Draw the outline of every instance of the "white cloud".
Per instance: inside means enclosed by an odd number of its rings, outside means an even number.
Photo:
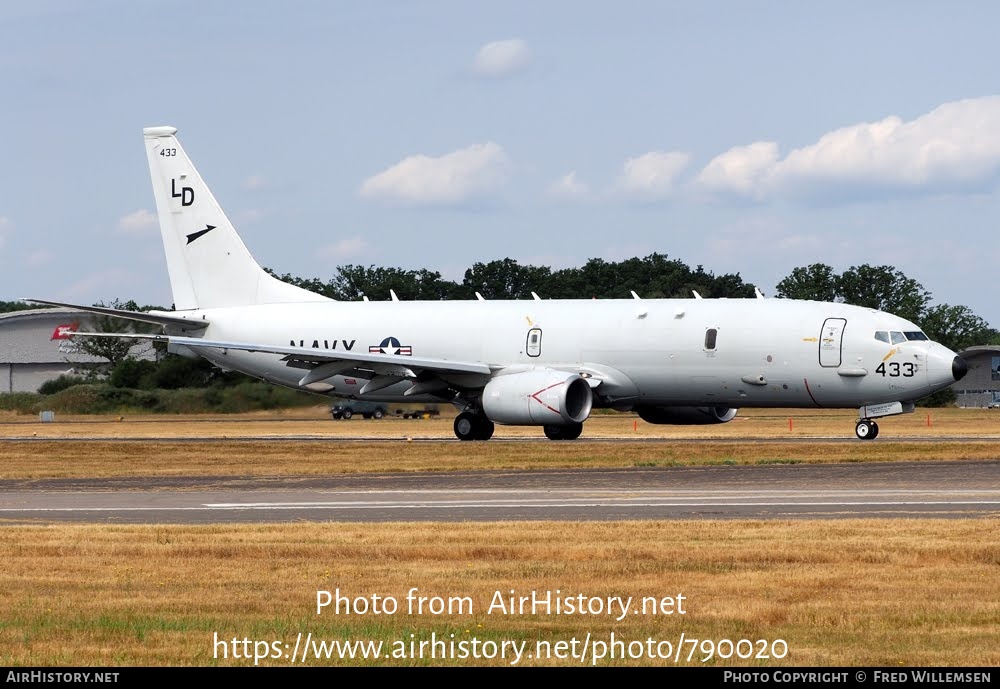
[[[772,142],[757,142],[746,146],[736,147],[714,158],[701,172],[695,180],[695,187],[711,192],[732,193],[748,196],[754,196],[760,188],[762,180],[772,172],[779,156],[777,143]]]
[[[128,235],[140,235],[149,232],[158,228],[157,216],[145,209],[141,209],[125,216],[120,219],[117,226],[120,233]]]
[[[473,70],[477,75],[490,78],[499,78],[509,76],[526,68],[530,60],[530,52],[526,42],[521,39],[508,39],[485,44],[477,51],[473,64]]]
[[[429,205],[455,205],[487,196],[501,188],[507,179],[508,158],[500,146],[491,142],[473,145],[438,157],[422,155],[411,156],[382,172],[368,179],[362,184],[359,193],[363,198]]]
[[[623,194],[647,201],[661,200],[670,197],[675,191],[680,173],[684,170],[690,159],[689,154],[681,152],[660,152],[654,151],[626,160],[616,186],[616,190]]]
[[[571,172],[559,178],[551,183],[548,187],[546,193],[550,198],[561,200],[576,200],[585,198],[590,192],[588,185],[580,181],[576,175],[576,170]]]
[[[321,247],[317,252],[319,256],[326,259],[341,260],[353,257],[364,252],[369,247],[361,236],[355,236],[343,239],[335,243]]]
[[[814,144],[793,150],[780,160],[775,142],[761,142],[734,148],[711,161],[698,176],[697,185],[708,191],[757,199],[776,198],[869,198],[875,193],[929,194],[980,191],[994,184],[1000,170],[1000,95],[945,103],[927,114],[905,123],[898,115],[845,127],[825,134]]]

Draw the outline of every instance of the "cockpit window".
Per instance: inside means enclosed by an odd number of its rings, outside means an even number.
[[[921,331],[911,331],[909,332],[905,332],[903,333],[907,340],[911,341],[920,340],[927,341],[930,339]]]
[[[906,338],[902,332],[892,331],[890,334],[892,344],[899,344],[905,342]]]
[[[889,344],[890,342],[889,335],[887,331],[876,331],[875,336],[875,340]]]

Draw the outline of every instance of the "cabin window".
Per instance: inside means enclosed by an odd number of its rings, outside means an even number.
[[[532,328],[528,331],[526,345],[526,354],[531,357],[536,357],[540,356],[541,348],[541,340],[542,332],[540,328]]]
[[[711,328],[706,330],[704,345],[705,351],[713,351],[716,349],[717,341],[717,328]]]
[[[906,337],[904,336],[902,332],[892,331],[891,333],[890,331],[891,341],[892,344],[900,344],[906,341]]]
[[[875,340],[889,344],[890,340],[888,331],[877,331],[875,334]]]

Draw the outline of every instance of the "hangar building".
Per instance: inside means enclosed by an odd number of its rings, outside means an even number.
[[[959,407],[988,407],[992,405],[1000,405],[1000,346],[994,345],[971,346],[958,353],[967,362],[969,369],[967,375],[953,387]]]
[[[81,373],[97,364],[108,363],[104,359],[87,354],[79,350],[73,341],[62,333],[63,328],[76,328],[93,316],[78,310],[62,308],[46,308],[0,313],[0,393],[19,392],[36,392],[41,384],[65,374]],[[148,345],[143,344],[136,347],[145,349],[145,356],[151,356]]]

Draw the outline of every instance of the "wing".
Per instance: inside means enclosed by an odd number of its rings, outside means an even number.
[[[163,342],[187,347],[195,351],[205,348],[277,354],[288,367],[303,369],[304,374],[298,383],[301,387],[339,375],[348,375],[369,380],[359,392],[363,394],[384,388],[404,380],[414,383],[404,394],[409,395],[438,392],[452,388],[472,389],[484,387],[494,370],[490,366],[481,362],[470,362],[375,353],[367,353],[225,341],[183,336],[122,333],[98,333],[76,332],[73,337],[121,337]]]

